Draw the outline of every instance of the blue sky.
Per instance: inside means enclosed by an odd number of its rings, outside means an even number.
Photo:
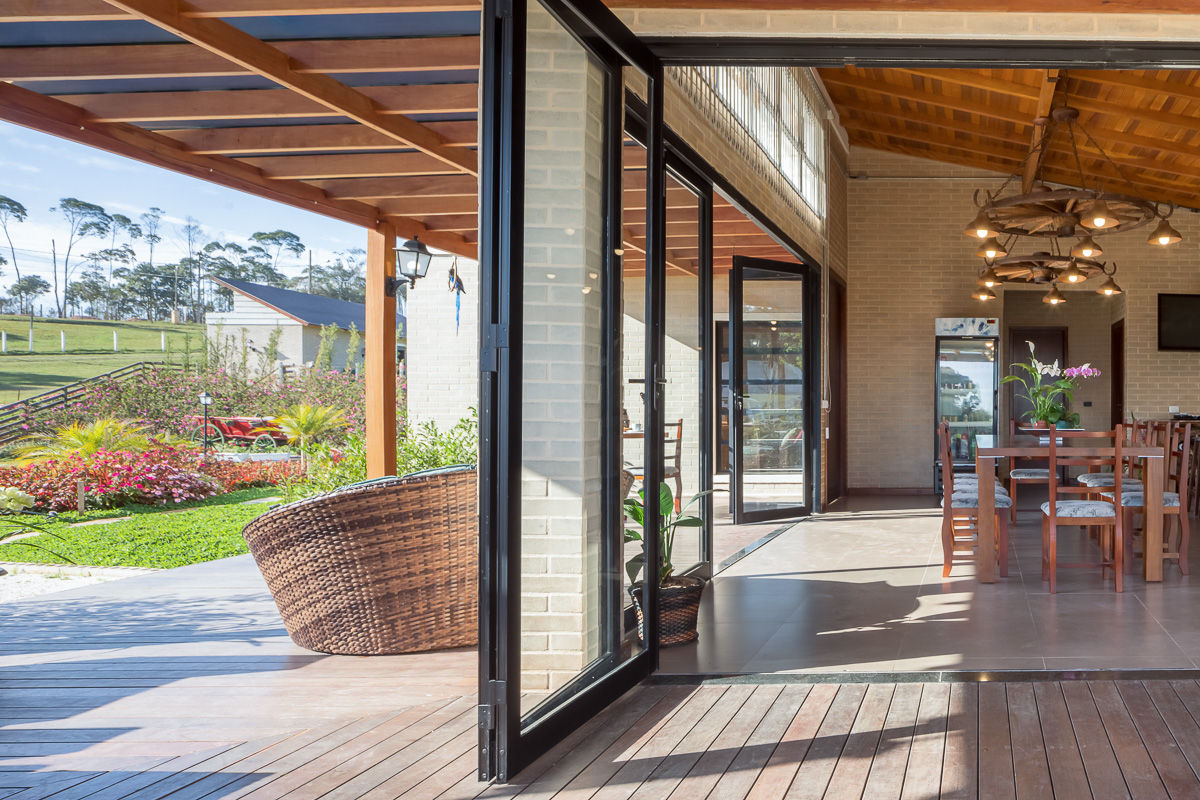
[[[187,252],[179,229],[189,215],[199,220],[208,239],[243,242],[255,231],[291,230],[313,251],[314,262],[320,263],[336,251],[365,246],[365,232],[358,227],[168,171],[0,121],[0,193],[21,202],[30,212],[27,222],[10,227],[22,275],[33,272],[49,279],[51,239],[56,239],[60,255],[66,243],[66,227],[58,215],[49,211],[62,197],[73,197],[102,206],[111,213],[122,213],[134,219],[155,205],[164,210],[162,242],[155,248],[155,263],[172,262]],[[307,252],[298,258],[285,254],[280,266],[287,275],[297,275],[308,258]],[[11,265],[5,265],[0,276],[0,286],[5,290],[16,279]],[[0,254],[11,261],[7,242],[0,233]],[[88,240],[85,252],[105,245]],[[145,259],[145,246],[139,245],[139,257]]]

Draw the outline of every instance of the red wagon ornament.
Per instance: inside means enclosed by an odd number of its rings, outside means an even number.
[[[187,417],[187,422],[194,427],[191,436],[193,443],[203,446],[206,442],[211,446],[229,442],[242,446],[248,446],[258,450],[268,450],[287,444],[288,437],[275,426],[272,417],[245,416],[217,417],[209,416],[206,424],[204,418],[198,415]]]

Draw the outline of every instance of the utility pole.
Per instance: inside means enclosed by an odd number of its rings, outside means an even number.
[[[311,294],[313,290],[313,263],[312,250],[309,248],[308,255],[307,291]]]

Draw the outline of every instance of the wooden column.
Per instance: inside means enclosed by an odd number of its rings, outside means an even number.
[[[367,477],[372,478],[395,474],[396,466],[396,298],[386,294],[387,279],[395,275],[394,249],[396,242],[395,228],[389,223],[381,223],[377,229],[368,231],[366,266],[366,328],[365,333]]]

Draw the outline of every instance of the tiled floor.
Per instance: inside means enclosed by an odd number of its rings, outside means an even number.
[[[1125,592],[1119,596],[1097,570],[1060,570],[1058,594],[1050,595],[1040,579],[1040,520],[1036,508],[1023,510],[1011,535],[1010,577],[993,585],[979,585],[968,565],[956,565],[949,580],[941,580],[940,515],[931,498],[853,498],[844,510],[803,521],[719,574],[705,592],[698,643],[664,651],[660,663],[664,673],[746,673],[750,672],[1112,668],[1195,668],[1200,662],[1200,585],[1169,562],[1164,583],[1147,585],[1138,576],[1127,579]],[[1093,546],[1070,528],[1060,536],[1061,559],[1075,561],[1070,552]]]

